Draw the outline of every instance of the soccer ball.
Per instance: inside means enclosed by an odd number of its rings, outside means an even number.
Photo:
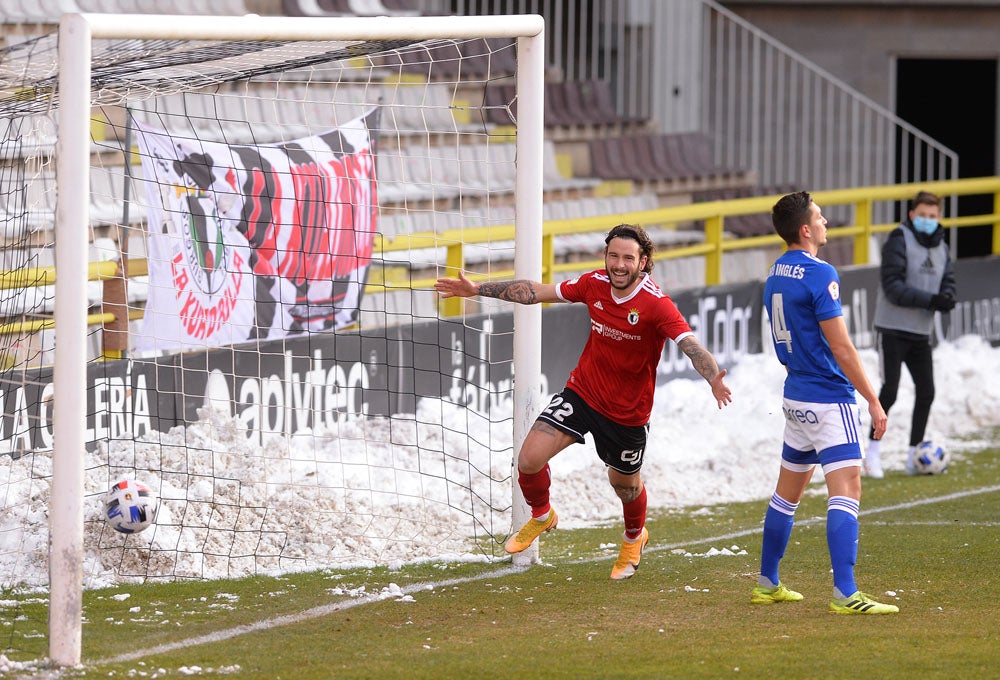
[[[104,498],[104,515],[106,520],[116,531],[127,534],[138,533],[149,527],[155,520],[159,505],[159,501],[152,489],[143,483],[133,479],[123,479],[112,486]]]
[[[941,447],[930,441],[924,441],[917,448],[914,455],[914,468],[918,474],[939,474],[946,471],[949,461],[949,457],[946,451]]]

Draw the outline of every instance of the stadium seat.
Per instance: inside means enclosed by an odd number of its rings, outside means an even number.
[[[378,222],[378,232],[391,241],[398,235],[404,235],[413,233],[417,231],[414,227],[410,211],[401,210],[403,211],[386,211],[379,215]]]
[[[510,40],[502,42],[480,38],[459,41],[459,50],[462,56],[461,69],[462,76],[466,78],[494,78],[507,75],[512,75],[516,66],[512,48],[503,50],[511,55],[511,59],[507,60],[494,56],[494,50],[505,48],[511,44]]]
[[[662,190],[681,189],[716,188],[720,186],[745,186],[752,182],[753,174],[743,169],[718,166],[713,160],[711,140],[702,133],[679,133],[675,134],[609,136],[590,139],[591,174],[602,179],[621,179],[660,184]]]
[[[398,68],[406,74],[420,75],[430,80],[453,80],[460,75],[463,79],[476,78],[490,79],[513,75],[516,69],[516,55],[511,39],[488,39],[478,38],[454,42],[440,42],[429,47],[424,46],[403,48],[386,58],[386,66]]]
[[[90,171],[90,217],[91,223],[104,224],[113,224],[118,222],[121,216],[121,211],[115,200],[113,188],[117,178],[112,176],[112,168],[104,166],[91,166]],[[121,168],[121,178],[124,179],[124,170]]]
[[[668,179],[694,178],[705,174],[706,168],[699,167],[685,156],[680,134],[667,134],[650,137],[658,167],[668,174]]]
[[[589,80],[553,81],[545,83],[545,125],[550,128],[567,127],[606,128],[610,126],[620,126],[645,124],[649,119],[635,116],[626,116],[618,113],[614,107],[609,81],[590,78]]]
[[[661,157],[670,169],[684,177],[698,180],[728,178],[744,174],[746,170],[719,166],[712,159],[712,145],[709,137],[701,133],[682,133],[654,136],[654,157],[659,149],[664,153]]]
[[[553,127],[572,126],[580,123],[575,119],[574,113],[568,110],[565,102],[563,82],[546,82],[544,86],[544,123],[546,127]]]
[[[254,125],[255,134],[260,141],[274,142],[299,138],[308,134],[311,129],[307,123],[303,103],[293,98],[287,98],[283,96],[271,99],[262,97],[256,99],[250,105],[255,109],[254,116],[257,120]]]
[[[494,78],[505,76],[513,76],[516,72],[517,61],[516,46],[513,39],[505,38],[487,38],[486,43],[490,50],[490,62],[489,77]]]
[[[618,116],[614,110],[602,110],[594,105],[592,94],[593,86],[592,81],[568,81],[561,84],[561,89],[565,108],[575,124],[588,125],[611,125],[618,122]]]
[[[341,126],[364,115],[378,100],[379,96],[374,85],[370,88],[363,85],[338,85],[336,91],[319,86],[314,85],[309,88],[297,87],[294,93],[295,106],[288,107],[291,111],[297,110],[301,111],[301,123],[309,133],[319,133]]]
[[[798,188],[783,186],[774,186],[729,187],[696,192],[692,198],[697,202],[734,199],[790,193]],[[770,215],[765,213],[727,217],[724,222],[725,231],[737,237],[769,235],[774,233]]]
[[[380,203],[394,203],[403,202],[406,198],[405,186],[409,174],[405,169],[405,157],[397,150],[381,150],[377,157],[376,167],[377,189]]]
[[[513,191],[515,170],[514,162],[515,148],[514,143],[494,143],[475,145],[462,145],[459,149],[458,156],[462,187],[478,191],[508,193]]]
[[[348,0],[348,6],[351,12],[358,16],[416,16],[421,13],[415,8],[408,8],[401,3],[393,3],[382,0]]]
[[[283,13],[287,16],[298,17],[312,17],[323,16],[332,17],[355,16],[377,16],[371,11],[376,11],[376,5],[374,0],[282,0],[281,5]],[[387,9],[382,14],[391,14]]]
[[[329,15],[349,15],[353,14],[350,0],[317,0],[318,7]]]
[[[592,174],[597,177],[604,179],[627,179],[637,181],[652,181],[650,177],[639,170],[638,165],[632,157],[632,146],[622,136],[613,136],[593,139],[590,142]]]
[[[231,144],[238,144],[267,141],[255,130],[256,121],[251,119],[247,99],[236,95],[219,93],[210,98],[206,97],[202,102],[192,101],[190,110],[195,116],[194,121],[197,129],[204,130],[207,135],[213,126],[216,133],[210,138],[223,140]],[[213,125],[209,114],[211,110],[215,110],[217,122]],[[199,123],[204,123],[204,127],[200,127]]]
[[[557,155],[554,141],[546,140],[543,146],[543,186],[546,191],[576,189],[589,189],[600,183],[600,179],[593,177],[566,177],[559,169],[557,162]]]
[[[79,9],[66,11],[93,13],[186,15],[184,16],[207,15],[233,15],[240,16],[246,14],[247,10],[243,0],[214,0],[210,3],[198,0],[49,0],[49,2],[57,2],[61,5],[75,4]]]
[[[421,14],[418,4],[415,0],[381,0],[386,9],[395,15],[417,15]]]
[[[496,83],[498,81],[488,81],[484,88],[485,123],[497,125],[511,125],[516,124],[516,94],[514,85]]]
[[[386,102],[386,106],[391,107],[397,128],[401,134],[430,132],[452,132],[458,129],[452,110],[453,104],[448,86],[442,83],[402,83],[392,89],[393,97],[390,101]]]
[[[641,124],[648,122],[648,118],[640,116],[631,116],[619,113],[614,105],[609,80],[587,80],[582,84],[581,91],[584,103],[588,106],[593,106],[595,110],[603,111],[606,116],[612,117],[613,122],[626,125]]]
[[[440,162],[428,153],[435,149],[427,147],[419,148],[407,147],[405,157],[406,169],[410,183],[416,192],[430,200],[456,198],[459,194],[459,190],[454,178],[448,178],[443,174],[448,172],[447,164]]]
[[[544,221],[568,219],[567,206],[570,201],[544,201],[542,208],[542,217]]]
[[[57,112],[50,114],[36,114],[18,117],[6,117],[0,118],[0,138],[4,143],[0,157],[7,159],[15,159],[30,155],[54,150],[56,142],[56,126],[55,119]]]
[[[622,137],[622,143],[627,149],[627,156],[634,165],[634,170],[640,177],[644,177],[648,181],[656,181],[664,179],[672,179],[666,169],[657,165],[652,153],[652,148],[649,136],[634,136]]]
[[[90,217],[91,224],[121,224],[124,216],[124,208],[126,175],[124,166],[118,165],[109,166],[92,166],[90,174],[91,182]],[[128,220],[128,224],[139,224],[146,220],[145,195],[137,193],[136,183],[133,179],[129,193],[130,198]],[[141,173],[141,167],[134,167],[129,169],[133,177]]]
[[[0,0],[0,17],[4,23],[26,23],[57,24],[62,13],[77,13],[81,11],[74,0],[37,0],[26,2],[22,0]]]

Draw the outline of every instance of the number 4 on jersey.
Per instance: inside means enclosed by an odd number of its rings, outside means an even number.
[[[772,335],[776,344],[786,344],[786,351],[792,353],[792,336],[790,331],[787,327],[783,307],[783,297],[781,293],[774,293],[771,297],[771,325]]]

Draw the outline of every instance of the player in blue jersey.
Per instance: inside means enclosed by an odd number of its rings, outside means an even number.
[[[834,267],[818,258],[817,251],[827,240],[827,221],[806,191],[783,196],[772,209],[772,222],[789,249],[772,264],[764,289],[764,304],[769,316],[775,352],[787,371],[783,394],[784,440],[779,477],[765,516],[759,583],[752,591],[751,602],[757,604],[800,601],[803,595],[785,587],[779,580],[779,566],[790,537],[796,509],[817,464],[822,465],[828,491],[827,540],[833,572],[834,589],[829,611],[841,614],[897,614],[898,607],[877,602],[856,587],[854,571],[858,547],[858,516],[861,493],[861,414],[854,395],[856,389],[867,402],[875,438],[882,438],[888,419],[864,370],[858,353],[850,338],[841,308],[839,277]]]

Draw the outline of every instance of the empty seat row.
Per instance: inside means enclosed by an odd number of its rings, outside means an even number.
[[[770,186],[763,186],[755,185],[748,187],[729,187],[696,192],[692,197],[695,202],[720,201],[762,196],[787,194],[798,190],[798,188],[786,185]],[[724,222],[724,230],[738,237],[768,235],[773,234],[774,230],[770,215],[766,213],[755,214],[727,217]]]
[[[490,193],[513,193],[516,168],[516,145],[511,142],[438,146],[407,147],[382,151],[377,157],[378,196],[381,205],[422,201],[452,200],[461,196],[484,196]],[[56,187],[54,169],[35,174],[25,173],[24,166],[13,166],[0,180],[0,213],[4,218],[5,237],[12,238],[36,228],[49,228],[53,222],[56,206]],[[91,199],[90,217],[93,224],[141,223],[147,218],[145,187],[141,180],[141,166],[129,167],[129,175],[134,179],[128,186],[128,206],[126,214],[126,170],[122,165],[92,166],[90,175]],[[545,164],[552,174],[543,177],[543,187],[549,191],[592,186],[600,180],[562,177],[556,169],[554,144],[545,142]]]
[[[509,193],[514,190],[515,166],[515,145],[511,143],[475,144],[409,147],[398,150],[385,150],[378,153],[377,164],[380,203],[444,199],[455,198],[462,194]]]
[[[649,118],[620,114],[614,104],[609,80],[597,79],[546,82],[544,89],[544,123],[546,127],[586,127],[640,125],[648,124]],[[517,103],[515,86],[509,82],[491,83],[484,88],[484,102],[488,121],[499,125],[512,124],[516,118]]]
[[[357,16],[361,17],[370,16],[415,16],[420,14],[420,10],[412,0],[282,0],[282,10],[286,16]]]
[[[17,159],[51,151],[56,143],[56,122],[54,114],[35,114],[24,116],[8,116],[0,117],[0,159]]]
[[[433,41],[412,45],[382,56],[380,62],[383,67],[396,69],[405,74],[422,76],[428,80],[454,80],[460,76],[465,80],[474,79],[493,79],[515,75],[517,62],[515,45],[512,39],[500,38],[476,38],[460,41]]]
[[[57,189],[54,171],[49,170],[33,175],[28,175],[22,172],[11,172],[0,178],[0,220],[3,226],[1,236],[8,239],[16,239],[34,231],[51,229],[54,223],[57,204]],[[137,192],[143,191],[140,182],[133,181],[129,188],[128,215],[125,214],[125,167],[118,165],[92,167],[90,171],[90,220],[92,224],[121,224],[126,216],[129,224],[138,224],[146,221],[145,195]],[[131,168],[133,176],[139,175],[139,168]]]
[[[450,230],[488,226],[512,225],[515,220],[515,208],[511,205],[491,205],[459,211],[412,209],[386,212],[379,217],[379,231],[391,239],[403,234],[432,232],[441,233]],[[630,213],[656,209],[660,206],[656,194],[642,193],[623,196],[593,197],[570,200],[545,201],[543,205],[543,220],[548,221]],[[565,244],[572,244],[575,237],[569,234],[558,238]],[[597,237],[603,245],[602,235],[597,233]]]
[[[461,195],[514,192],[516,172],[516,145],[512,142],[427,146],[407,146],[400,149],[384,149],[378,153],[379,203],[393,203],[456,198]],[[558,169],[554,142],[546,141],[543,146],[543,190],[552,191],[589,189],[600,183],[601,179],[586,177],[566,177]]]
[[[381,106],[380,134],[406,136],[486,130],[481,122],[459,123],[454,116],[455,105],[450,88],[440,83],[409,83],[383,87],[377,84],[343,84],[310,87],[303,83],[276,82],[274,92],[262,92],[256,96],[247,96],[234,91],[182,93],[161,96],[154,101],[136,103],[132,112],[140,121],[178,134],[237,144],[279,142],[335,128],[361,116],[373,107]]]
[[[700,133],[678,133],[674,134],[613,136],[593,139],[589,141],[591,174],[604,179],[625,179],[640,182],[698,182],[738,177],[746,173],[744,169],[725,167],[716,164],[712,156],[712,145],[709,137]]]
[[[214,0],[210,3],[199,0],[0,0],[0,21],[10,24],[15,23],[37,23],[56,24],[63,13],[164,14],[187,15],[243,15],[248,12],[243,0]]]

